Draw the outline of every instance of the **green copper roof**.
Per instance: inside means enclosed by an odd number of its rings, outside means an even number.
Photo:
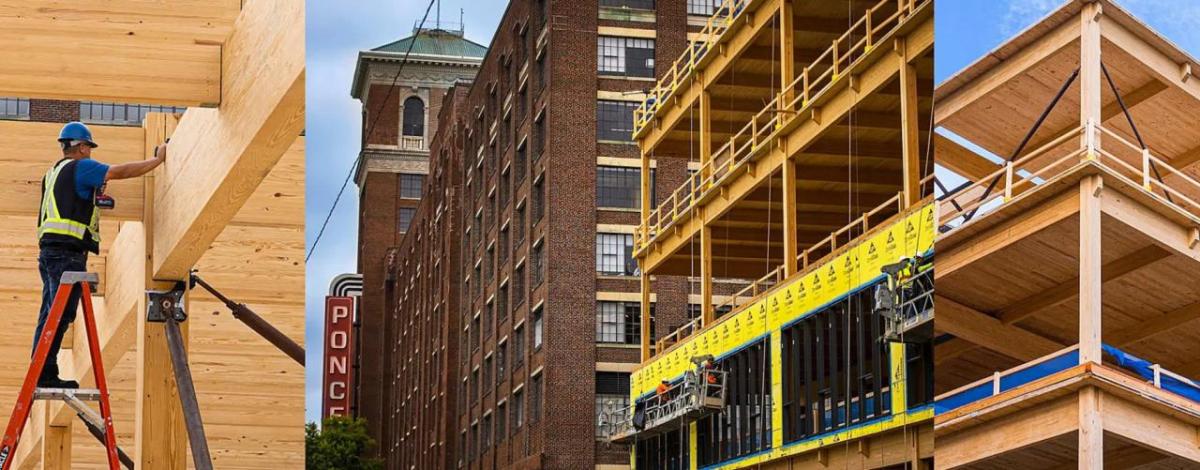
[[[460,32],[437,29],[431,30],[421,30],[415,35],[372,49],[372,51],[389,52],[404,54],[412,47],[411,54],[416,55],[434,55],[439,56],[483,58],[487,51],[487,47],[466,39]]]

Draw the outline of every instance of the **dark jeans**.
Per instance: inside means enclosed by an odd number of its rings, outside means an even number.
[[[43,247],[39,255],[39,270],[43,286],[41,306],[34,338],[33,348],[36,352],[38,340],[46,322],[64,272],[73,271],[81,272],[86,271],[88,255],[86,251],[82,252],[56,247]],[[59,324],[42,372],[43,377],[58,376],[57,356],[66,331],[75,318],[81,290],[73,289]]]

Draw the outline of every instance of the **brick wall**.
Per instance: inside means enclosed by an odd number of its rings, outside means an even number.
[[[48,100],[38,99],[30,99],[30,120],[44,122],[67,122],[79,120],[80,114],[79,101],[73,101]]]

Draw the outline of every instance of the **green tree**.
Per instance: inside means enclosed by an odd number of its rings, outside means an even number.
[[[306,470],[378,470],[383,467],[380,459],[366,457],[366,452],[377,444],[367,435],[365,419],[331,416],[323,421],[322,427],[318,428],[315,423],[307,423],[306,428]]]

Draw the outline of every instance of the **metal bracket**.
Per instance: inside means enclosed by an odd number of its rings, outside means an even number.
[[[165,291],[147,290],[148,302],[147,321],[152,322],[161,323],[166,321],[168,317],[173,319],[178,322],[184,322],[187,318],[187,314],[184,309],[182,299],[186,286],[184,282],[178,281],[171,290]]]

